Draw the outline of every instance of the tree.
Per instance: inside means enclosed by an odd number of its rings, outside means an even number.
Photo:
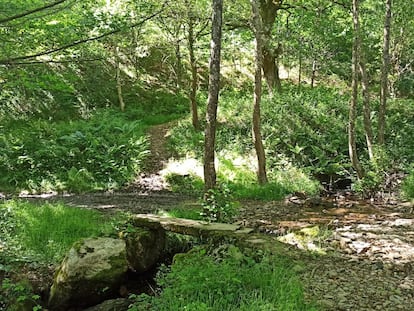
[[[217,112],[220,83],[220,69],[221,47],[222,25],[222,20],[223,0],[212,0],[212,29],[210,53],[209,76],[209,84],[206,121],[204,151],[204,180],[205,184],[204,189],[206,195],[210,189],[214,189],[216,185],[215,154],[215,140],[216,134]]]
[[[263,46],[263,27],[260,15],[260,3],[256,0],[251,0],[253,24],[253,30],[254,28],[256,46],[255,53],[255,73],[254,88],[253,121],[252,131],[254,144],[258,161],[258,169],[257,171],[258,181],[260,185],[267,183],[266,164],[265,152],[263,145],[260,127],[260,120],[261,116],[260,109],[262,90],[262,70],[263,58],[262,54]]]
[[[281,48],[279,44],[276,45],[272,44],[275,41],[272,37],[272,32],[275,21],[278,11],[281,7],[283,0],[274,1],[272,0],[260,0],[260,15],[262,20],[263,28],[263,44],[262,48],[263,68],[264,75],[270,92],[272,92],[275,88],[280,91],[281,89],[281,84],[279,76],[279,71],[278,64],[277,60],[281,51]]]
[[[382,146],[385,142],[385,128],[386,108],[388,93],[388,76],[390,64],[390,36],[391,24],[392,4],[392,0],[386,0],[386,4],[384,24],[384,33],[383,44],[382,59],[381,78],[380,99],[378,127],[378,143]]]
[[[356,135],[355,130],[356,116],[358,97],[358,78],[359,54],[360,50],[359,43],[359,5],[358,0],[352,0],[353,16],[353,26],[354,36],[353,40],[352,63],[352,95],[350,103],[349,112],[348,137],[349,153],[351,160],[353,166],[356,172],[359,179],[363,178],[363,172],[358,158],[356,144]]]

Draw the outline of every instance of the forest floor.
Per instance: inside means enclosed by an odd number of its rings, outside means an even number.
[[[394,202],[388,203],[366,201],[347,196],[338,196],[334,198],[323,198],[316,200],[307,200],[303,198],[291,197],[282,202],[242,201],[239,215],[235,221],[247,227],[254,227],[256,231],[280,237],[283,241],[303,249],[303,261],[305,265],[298,271],[305,285],[305,297],[318,302],[327,310],[414,310],[414,224],[413,205],[409,203]],[[140,176],[135,184],[125,192],[102,194],[93,194],[58,196],[40,199],[50,201],[62,201],[69,205],[96,209],[106,212],[127,211],[133,213],[155,213],[179,206],[199,204],[197,199],[172,193],[165,189],[165,184],[159,172],[170,156],[164,142],[169,128],[168,124],[152,128],[149,133],[152,156],[145,173]]]

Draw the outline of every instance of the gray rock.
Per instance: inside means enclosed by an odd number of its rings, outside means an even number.
[[[126,243],[127,258],[131,269],[138,273],[142,273],[147,271],[157,263],[163,253],[165,246],[165,232],[162,228],[154,229],[149,229],[137,227],[132,231],[128,233],[124,238]]]
[[[90,308],[83,310],[86,311],[124,311],[128,310],[129,305],[132,303],[129,299],[123,298],[118,298],[120,299],[116,299],[108,300],[100,304]]]
[[[85,307],[92,306],[101,302],[118,290],[128,268],[126,256],[126,245],[124,241],[119,239],[105,238],[88,238],[75,243],[69,251],[56,273],[50,293],[49,304],[50,309],[55,310],[64,310],[70,306]]]

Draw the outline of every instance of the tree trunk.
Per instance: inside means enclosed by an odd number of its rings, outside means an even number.
[[[378,143],[382,146],[385,142],[385,126],[386,112],[386,108],[388,93],[388,76],[390,64],[390,51],[389,53],[390,45],[390,32],[391,24],[392,4],[392,0],[386,0],[386,8],[384,24],[383,54],[382,57],[381,79],[380,102],[378,121]]]
[[[122,88],[121,76],[120,63],[119,47],[116,47],[115,49],[116,65],[116,84],[118,99],[121,112],[125,110],[125,104],[123,99]]]
[[[178,32],[177,30],[176,36],[177,40],[175,43],[175,50],[176,62],[175,66],[176,76],[176,93],[178,94],[179,90],[180,91],[182,84],[182,58],[180,45],[180,41],[178,38]]]
[[[315,83],[317,67],[317,62],[315,58],[312,63],[312,67],[311,82],[311,88],[314,88],[314,83]]]
[[[302,61],[303,63],[302,54],[302,42],[299,42],[299,61],[298,78],[298,88],[299,92],[301,90],[302,76]]]
[[[197,104],[196,98],[198,83],[197,66],[197,62],[195,57],[194,48],[195,39],[194,36],[194,20],[189,16],[188,33],[188,46],[190,62],[191,70],[191,88],[189,96],[190,102],[190,106],[192,117],[192,124],[195,129],[199,129],[198,105]]]
[[[364,57],[362,57],[363,52],[361,50],[360,60],[359,64],[361,76],[361,81],[363,100],[363,121],[364,125],[367,148],[369,156],[370,161],[374,161],[373,142],[373,135],[371,117],[370,97],[369,92],[369,86]],[[360,44],[360,48],[362,48],[361,46]]]
[[[261,123],[261,116],[260,109],[262,90],[262,60],[263,30],[262,22],[259,13],[260,3],[256,0],[251,0],[252,11],[256,45],[255,58],[255,71],[254,94],[253,124],[252,128],[254,144],[258,161],[258,168],[257,173],[258,179],[258,183],[262,185],[268,182],[267,178],[265,153],[263,145],[260,127]]]
[[[215,154],[215,147],[216,125],[218,100],[220,85],[220,62],[221,46],[222,24],[222,18],[223,0],[213,0],[212,3],[213,7],[212,14],[212,34],[210,51],[209,76],[209,91],[207,106],[206,121],[204,155],[204,180],[205,184],[204,189],[206,195],[210,189],[214,189],[216,185]]]
[[[281,3],[270,0],[260,0],[260,11],[259,11],[263,26],[263,36],[262,55],[263,71],[270,93],[272,93],[275,88],[280,92],[281,90],[281,85],[277,61],[280,52],[279,45],[278,48],[274,48],[270,43],[274,41],[272,37],[272,31],[278,11],[280,8]]]
[[[352,63],[352,95],[350,103],[349,114],[348,136],[349,152],[351,162],[356,172],[359,179],[363,178],[363,172],[357,155],[356,140],[355,126],[356,120],[356,115],[358,96],[358,74],[359,52],[359,19],[358,0],[352,0],[353,12],[353,24],[354,36],[353,40]]]

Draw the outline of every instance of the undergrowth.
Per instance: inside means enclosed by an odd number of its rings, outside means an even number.
[[[103,108],[91,111],[83,117],[69,116],[64,120],[58,120],[48,119],[47,114],[42,118],[30,118],[26,120],[16,120],[12,119],[7,122],[3,115],[5,121],[1,127],[0,140],[0,190],[7,191],[16,191],[41,192],[58,191],[81,192],[118,189],[132,181],[140,172],[149,153],[149,148],[145,132],[149,126],[166,122],[176,119],[185,111],[183,104],[185,100],[182,96],[168,95],[161,93],[154,92],[150,98],[144,99],[141,106],[127,106],[126,113],[114,108]]]
[[[129,310],[195,310],[222,311],[243,310],[248,311],[253,310],[308,311],[317,309],[304,301],[302,286],[292,270],[292,263],[287,260],[277,256],[263,255],[254,257],[243,254],[236,246],[228,245],[219,253],[216,248],[212,254],[208,252],[203,248],[197,248],[186,254],[176,255],[173,264],[170,269],[166,267],[158,273],[157,282],[162,290],[159,296],[153,297],[143,295],[133,296],[135,303]]]
[[[271,200],[277,200],[290,193],[301,192],[311,195],[319,192],[318,180],[343,180],[356,181],[355,174],[349,161],[347,133],[349,95],[332,88],[319,86],[315,88],[303,87],[299,92],[296,86],[285,84],[282,92],[263,96],[262,107],[262,133],[266,155],[269,184],[263,187],[257,186],[255,171],[256,162],[251,134],[251,115],[252,95],[227,91],[221,94],[218,114],[217,143],[218,172],[220,181],[227,183],[237,197]],[[384,186],[385,176],[397,168],[406,167],[413,161],[413,142],[409,133],[413,132],[414,111],[411,104],[405,100],[390,99],[390,116],[387,120],[388,131],[387,144],[383,149],[376,148],[376,159],[373,164],[368,158],[363,126],[362,113],[357,117],[356,130],[358,154],[368,176],[353,188],[363,193],[374,193]],[[193,157],[201,161],[203,154],[203,133],[193,129],[190,120],[183,120],[172,130],[170,145],[181,156]],[[379,103],[373,99],[372,105],[375,110]],[[377,125],[376,118],[373,118],[374,131]]]
[[[82,238],[111,234],[115,231],[113,225],[116,220],[110,220],[97,211],[66,206],[59,203],[51,203],[39,205],[19,200],[14,200],[5,202],[0,204],[0,227],[2,237],[0,248],[0,258],[4,265],[22,262],[55,263],[59,262],[74,242]],[[5,269],[5,266],[0,268]]]

